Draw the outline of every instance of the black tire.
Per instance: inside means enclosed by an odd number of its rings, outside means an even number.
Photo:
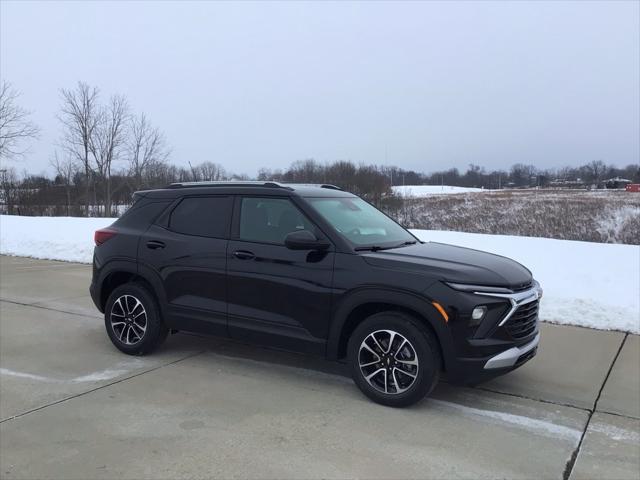
[[[163,343],[169,332],[161,318],[156,300],[147,287],[139,283],[127,283],[116,288],[110,295],[105,306],[105,326],[109,337],[113,344],[121,351],[130,355],[144,355],[150,353]],[[142,315],[138,316],[142,311],[134,300],[139,301],[141,306],[144,310],[144,317],[146,321],[144,331],[140,328]],[[126,325],[114,325],[114,322],[124,323],[126,319]],[[120,322],[120,316],[124,312],[123,322]],[[130,319],[137,315],[136,321]],[[129,307],[122,307],[128,302]],[[129,310],[133,310],[131,314],[127,314]],[[128,331],[129,337],[125,337]]]
[[[432,392],[438,382],[442,366],[439,348],[436,338],[418,319],[401,312],[388,311],[375,314],[369,317],[358,326],[350,337],[348,345],[348,357],[353,379],[362,392],[375,402],[391,407],[404,407],[416,403]],[[386,394],[382,389],[382,385],[372,385],[365,377],[360,361],[364,364],[376,358],[382,359],[380,363],[365,368],[367,374],[376,369],[383,371],[371,378],[372,383],[383,383]],[[366,338],[368,346],[375,339],[380,340],[381,355],[367,351],[366,347],[361,349]],[[387,331],[396,333],[389,353],[385,353],[385,334],[388,342],[392,337]],[[404,360],[399,360],[401,364],[393,371],[394,359],[398,359],[397,355],[401,355]],[[402,373],[405,369],[418,374],[414,378]],[[400,348],[403,338],[409,342],[409,347]],[[413,355],[418,365],[405,365],[412,361]],[[394,345],[399,350],[393,355]],[[394,387],[397,380],[400,388]],[[367,359],[363,357],[367,355],[372,355]],[[375,342],[372,347],[376,349]]]

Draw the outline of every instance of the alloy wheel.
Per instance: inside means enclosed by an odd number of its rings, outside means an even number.
[[[126,345],[135,345],[141,341],[145,334],[147,326],[147,313],[141,301],[132,295],[122,295],[116,299],[112,306],[110,314],[110,320],[112,329],[118,340]]]
[[[360,346],[358,356],[359,367],[364,378],[373,388],[382,393],[389,394],[400,394],[411,388],[417,379],[419,366],[418,358],[415,349],[409,340],[399,333],[392,330],[378,330],[365,337]]]

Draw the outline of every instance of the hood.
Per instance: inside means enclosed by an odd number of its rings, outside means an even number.
[[[517,262],[505,257],[477,250],[439,243],[428,242],[394,249],[370,252],[363,255],[365,261],[373,266],[396,269],[418,270],[433,277],[437,280],[459,283],[517,288],[524,286],[532,281],[532,275],[529,270]]]

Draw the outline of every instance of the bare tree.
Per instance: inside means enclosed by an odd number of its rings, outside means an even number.
[[[58,151],[55,151],[53,159],[49,162],[56,172],[56,177],[62,182],[65,188],[66,196],[66,212],[67,216],[70,216],[71,200],[71,190],[73,179],[77,170],[76,165],[72,157],[68,156],[62,161],[58,155]]]
[[[15,169],[11,167],[0,170],[0,189],[1,203],[6,204],[6,213],[10,215],[14,213],[14,206],[19,203],[17,195],[18,179]]]
[[[19,106],[17,103],[20,93],[14,89],[8,82],[4,81],[0,84],[0,159],[22,156],[28,149],[28,147],[22,146],[23,142],[37,137],[39,133],[39,129],[34,123],[29,120],[30,112]]]
[[[131,172],[134,177],[136,191],[141,189],[143,184],[143,175],[152,165],[164,163],[169,156],[170,152],[166,145],[164,134],[157,128],[153,127],[147,119],[145,114],[141,113],[139,117],[133,117],[130,122],[130,134],[128,139],[127,150]]]
[[[104,183],[104,216],[111,216],[111,170],[113,162],[118,159],[126,143],[127,125],[129,118],[129,108],[125,96],[116,95],[110,98],[109,104],[98,114],[98,121],[93,133],[90,146],[97,168],[98,172]]]
[[[584,167],[586,171],[588,179],[595,184],[596,184],[602,179],[603,175],[606,171],[607,168],[605,164],[602,160],[593,160]]]
[[[196,167],[199,171],[199,175],[201,180],[206,181],[217,181],[224,180],[226,174],[224,169],[221,165],[211,162],[204,162]]]
[[[83,165],[85,177],[85,215],[89,217],[90,201],[91,168],[89,155],[92,147],[92,142],[99,118],[99,107],[98,102],[99,90],[80,81],[75,90],[61,89],[61,111],[58,117],[63,126],[62,146]]]

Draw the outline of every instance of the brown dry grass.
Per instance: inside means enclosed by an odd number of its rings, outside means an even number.
[[[640,194],[621,191],[526,190],[440,195],[416,199],[406,199],[404,203],[395,213],[402,223],[413,228],[541,237],[611,243],[640,244]]]

